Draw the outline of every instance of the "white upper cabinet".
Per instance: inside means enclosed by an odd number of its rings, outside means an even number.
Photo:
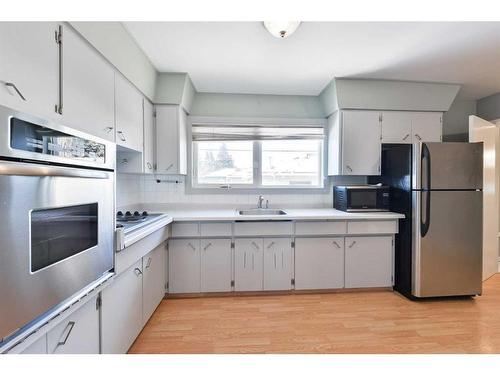
[[[417,112],[412,114],[412,124],[413,142],[442,142],[442,112]]]
[[[157,173],[162,174],[166,174],[183,175],[187,174],[187,116],[183,108],[178,105],[156,105],[156,133]]]
[[[60,117],[65,125],[111,141],[115,141],[114,120],[114,71],[111,65],[87,42],[69,26],[64,25],[62,39],[62,53],[63,57],[62,66],[62,88],[61,99],[62,113]],[[51,37],[54,38],[54,32]]]
[[[131,83],[120,74],[116,72],[115,79],[116,130],[116,141],[117,145],[133,150],[143,152],[143,96]]]
[[[412,117],[410,112],[404,112],[393,111],[389,112],[383,112],[382,117],[382,143],[412,143],[413,136],[412,135]]]
[[[380,175],[381,150],[381,129],[380,112],[376,111],[359,111],[343,110],[332,115],[329,119],[329,175]]]
[[[154,111],[154,107],[152,103],[145,99],[144,98],[143,115],[143,124],[144,128],[143,137],[144,137],[143,148],[144,173],[154,173],[155,169],[155,136]]]
[[[41,117],[56,118],[55,107],[58,101],[58,48],[53,35],[58,28],[58,24],[53,22],[0,22],[0,48],[1,52],[0,65],[0,104]]]

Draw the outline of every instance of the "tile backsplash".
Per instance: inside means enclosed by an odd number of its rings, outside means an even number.
[[[127,174],[117,173],[116,204],[118,209],[144,204],[158,204],[176,207],[216,207],[233,208],[251,206],[256,206],[258,193],[236,193],[229,191],[222,193],[218,192],[213,194],[186,193],[186,183],[185,176],[162,176]],[[328,192],[315,194],[310,193],[302,194],[293,193],[289,194],[281,192],[277,193],[267,192],[263,193],[264,197],[269,200],[270,206],[288,208],[307,208],[332,207],[332,185],[337,184],[362,183],[366,182],[366,177],[329,177],[328,182]],[[162,180],[159,184],[156,179]]]

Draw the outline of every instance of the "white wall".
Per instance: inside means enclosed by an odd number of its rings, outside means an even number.
[[[70,24],[112,64],[119,71],[126,77],[147,97],[152,101],[154,100],[157,72],[153,65],[128,32],[120,22],[70,22]]]
[[[208,93],[196,93],[190,114],[197,116],[247,117],[277,118],[281,117],[286,118],[325,118],[324,112],[319,97],[315,96],[260,95],[252,94],[230,94]]]
[[[474,100],[461,100],[457,99],[452,104],[449,111],[445,112],[443,118],[443,141],[462,141],[467,142],[469,138],[468,134],[469,130],[469,116],[477,114],[476,101]]]

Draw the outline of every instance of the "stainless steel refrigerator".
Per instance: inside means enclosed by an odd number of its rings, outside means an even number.
[[[382,176],[370,178],[370,182],[380,182],[391,186],[391,210],[405,214],[405,219],[400,222],[400,231],[396,237],[395,250],[395,289],[409,298],[480,295],[482,291],[482,209],[483,143],[437,143],[425,142],[418,144],[385,144],[382,149]]]

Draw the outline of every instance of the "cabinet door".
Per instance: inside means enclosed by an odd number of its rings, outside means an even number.
[[[23,350],[20,354],[47,354],[47,335],[45,334],[33,343]]]
[[[141,152],[143,151],[143,98],[141,93],[125,78],[120,74],[116,72],[115,78],[116,134],[116,141],[117,145],[130,149]]]
[[[292,269],[292,255],[291,238],[266,238],[264,241],[264,290],[287,290],[291,289]]]
[[[186,128],[187,124],[186,114],[179,105],[158,105],[156,108],[156,129],[157,135],[156,139],[157,165],[157,173],[164,174],[185,175],[187,168],[187,132]]]
[[[54,38],[54,34],[58,27],[58,23],[50,22],[0,22],[0,49],[2,53],[0,60],[0,104],[41,117],[56,118],[55,107],[58,101],[58,74],[59,70],[57,45]],[[19,90],[20,94],[16,93],[15,88]]]
[[[184,240],[177,239],[169,241],[169,293],[196,293],[200,292],[200,241],[196,239],[188,239]]]
[[[393,256],[392,241],[392,236],[386,236],[382,237],[346,237],[345,260],[345,288],[372,287],[387,287],[392,285]]]
[[[63,32],[63,114],[61,118],[65,125],[114,142],[114,71],[112,67],[91,45],[69,26],[65,26]]]
[[[412,143],[412,114],[409,112],[383,112],[382,117],[382,143]]]
[[[419,112],[417,113],[413,113],[412,118],[412,124],[413,142],[441,142],[442,138],[442,112]]]
[[[147,322],[157,307],[165,296],[165,244],[161,244],[144,257],[143,258],[143,268],[144,272],[143,277],[143,326]]]
[[[220,292],[231,291],[232,270],[231,253],[231,239],[201,239],[201,292]]]
[[[295,289],[321,289],[344,288],[344,239],[341,237],[333,238],[295,238]]]
[[[55,354],[100,354],[99,339],[99,311],[96,303],[97,295],[87,302],[63,321],[47,333],[47,341],[48,353]]]
[[[142,308],[143,304],[142,297],[142,259],[141,259],[124,272],[117,276],[113,282],[102,291],[102,320],[101,324],[102,334],[102,352],[109,354],[121,354],[126,353],[142,329]]]
[[[143,144],[144,172],[148,174],[150,173],[154,173],[155,161],[155,141],[154,118],[154,108],[153,104],[146,99],[144,99],[144,109],[143,113],[144,117],[143,119],[144,129],[144,140]]]
[[[263,290],[263,238],[251,238],[247,239],[235,239],[235,291],[256,291]]]
[[[380,175],[381,148],[381,130],[380,113],[375,111],[342,111],[342,175]]]

